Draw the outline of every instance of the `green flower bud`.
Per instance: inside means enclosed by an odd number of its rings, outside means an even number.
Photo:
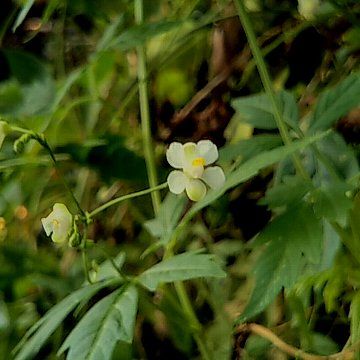
[[[0,121],[0,147],[1,147],[6,136],[11,132],[11,128],[9,124],[8,123],[4,121]]]
[[[15,153],[20,154],[24,151],[25,145],[32,139],[32,135],[30,134],[24,134],[21,136],[14,142],[13,149]]]

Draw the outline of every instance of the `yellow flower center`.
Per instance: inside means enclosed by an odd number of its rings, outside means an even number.
[[[52,221],[53,227],[55,228],[59,227],[59,221],[55,219],[53,220]]]
[[[205,164],[205,159],[202,157],[199,157],[195,158],[192,162],[192,166],[204,166]]]

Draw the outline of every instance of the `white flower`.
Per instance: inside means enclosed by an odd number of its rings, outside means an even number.
[[[73,217],[65,205],[60,203],[56,203],[53,207],[53,211],[45,218],[41,219],[42,224],[47,236],[51,236],[53,242],[58,243],[64,243],[68,238],[72,229]]]
[[[220,188],[225,183],[225,176],[223,171],[219,166],[205,167],[215,162],[218,158],[218,151],[216,145],[209,140],[200,140],[197,144],[190,142],[183,145],[177,142],[171,143],[166,153],[167,160],[172,167],[179,170],[175,170],[170,173],[167,180],[170,191],[175,194],[181,194],[185,189],[189,198],[194,201],[199,201],[206,195],[207,189],[205,184],[214,189]]]

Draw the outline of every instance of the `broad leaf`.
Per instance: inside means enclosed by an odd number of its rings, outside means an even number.
[[[132,342],[135,324],[137,310],[138,296],[137,289],[133,286],[124,286],[104,298],[94,305],[85,315],[68,336],[59,350],[58,356],[68,349],[67,360],[76,360],[80,359],[93,360],[110,360],[117,342],[121,340],[128,343]]]
[[[302,269],[306,262],[318,263],[320,261],[322,240],[322,227],[321,222],[316,219],[311,208],[305,205],[292,208],[282,215],[277,217],[257,238],[257,243],[263,243],[268,242],[267,247],[257,262],[254,272],[255,282],[255,286],[247,307],[236,322],[243,322],[263,311],[275,298],[283,287],[290,288],[296,281],[301,274]]]
[[[167,283],[176,281],[180,281],[202,277],[215,277],[219,278],[227,276],[226,274],[216,262],[213,255],[195,253],[191,252],[192,253],[184,253],[163,261],[155,265],[141,274],[138,279],[146,287],[151,291],[155,291],[157,287],[160,283]]]
[[[350,323],[351,343],[354,344],[358,341],[360,340],[360,292],[358,291],[354,296],[351,301],[349,317],[350,317]]]
[[[310,130],[315,131],[328,128],[341,117],[345,115],[354,108],[360,105],[360,73],[355,73],[350,75],[335,87],[327,90],[323,92],[316,106],[311,122]]]
[[[103,282],[81,288],[65,298],[51,309],[32,327],[31,327],[15,350],[17,353],[15,360],[26,360],[34,357],[52,334],[65,318],[81,301],[88,300],[101,289],[109,285],[109,283]]]
[[[5,115],[24,116],[38,115],[49,111],[55,95],[55,86],[52,78],[49,72],[43,64],[33,56],[23,52],[12,50],[3,51],[11,72],[11,81],[18,86],[17,95],[12,100],[12,104],[11,108],[7,107],[0,107],[0,113]]]
[[[297,202],[301,200],[305,195],[312,187],[311,182],[304,181],[304,179],[300,177],[287,177],[289,178],[284,178],[284,182],[277,185],[267,190],[264,198],[259,201],[259,204],[263,205],[267,205],[274,210],[275,208],[287,205],[292,205]]]
[[[345,194],[353,188],[346,183],[338,182],[322,186],[314,191],[313,195],[315,204],[314,205],[314,209],[316,214],[319,218],[323,217],[331,221],[335,221],[344,226],[346,223],[348,213],[352,206],[352,200]]]
[[[236,116],[240,119],[250,124],[256,128],[265,129],[276,129],[277,125],[273,113],[273,106],[269,98],[266,94],[258,94],[240,98],[233,100],[232,105],[236,111]],[[278,101],[282,111],[282,115],[286,123],[297,129],[299,117],[298,107],[292,94],[283,90],[277,95]]]

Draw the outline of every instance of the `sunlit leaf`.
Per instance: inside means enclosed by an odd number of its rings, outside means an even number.
[[[132,342],[135,324],[137,310],[138,294],[135,286],[124,286],[104,298],[94,305],[85,315],[72,331],[67,338],[59,350],[59,355],[68,349],[67,360],[76,360],[80,359],[95,360],[110,360],[117,342],[121,340],[128,343]]]

